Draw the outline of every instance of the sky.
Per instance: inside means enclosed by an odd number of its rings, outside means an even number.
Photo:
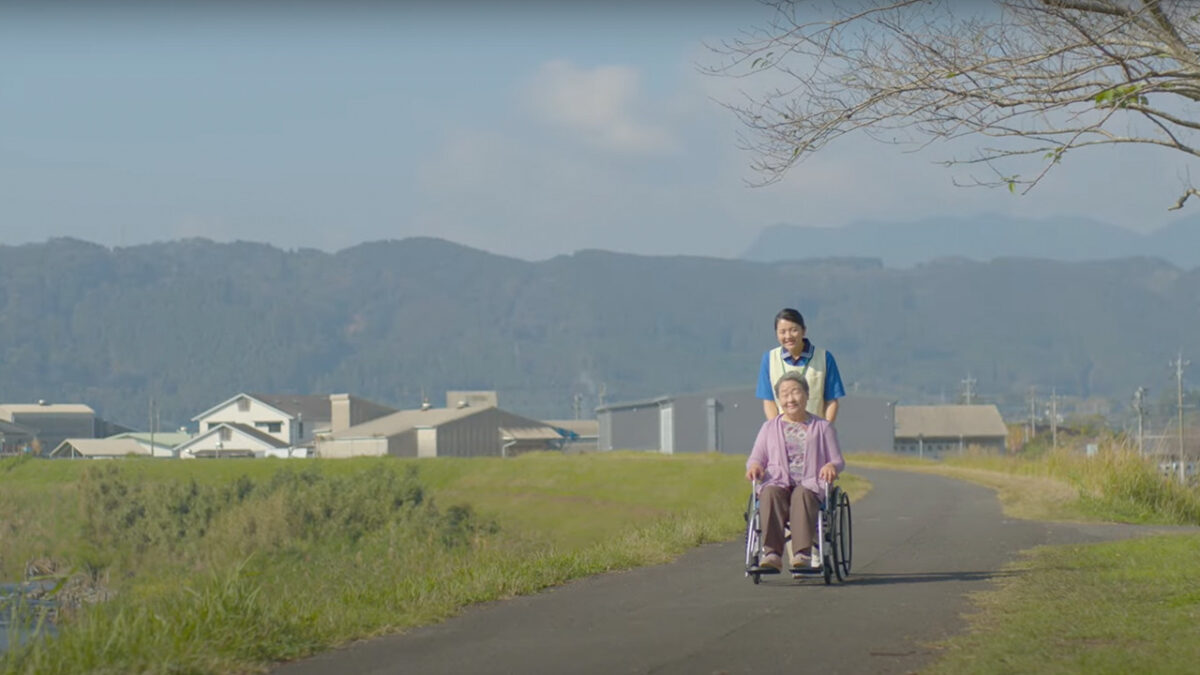
[[[1130,147],[1094,149],[1083,161],[1067,161],[1030,194],[954,186],[936,151],[908,153],[855,136],[831,145],[771,186],[753,188],[752,156],[739,145],[739,123],[722,105],[756,84],[702,73],[720,60],[709,46],[765,23],[768,10],[753,0],[592,1],[511,0],[206,3],[0,2],[0,244],[13,245],[67,236],[116,247],[193,237],[335,251],[372,241],[430,235],[507,256],[535,261],[588,248],[654,255],[740,256],[764,227],[780,223],[832,227],[865,220],[906,222],[932,216],[996,213],[1028,217],[1085,216],[1145,233],[1195,213],[1195,205],[1173,214],[1165,210],[1179,195],[1188,164],[1164,151]]]

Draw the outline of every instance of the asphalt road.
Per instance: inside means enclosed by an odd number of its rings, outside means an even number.
[[[1147,532],[1145,527],[1045,523],[1007,519],[991,490],[957,480],[911,473],[851,468],[874,483],[872,493],[852,506],[854,533],[853,575],[846,584],[827,586],[817,577],[794,581],[789,575],[766,576],[757,587],[744,577],[741,542],[704,546],[685,554],[674,563],[584,579],[535,595],[477,606],[444,623],[357,644],[276,669],[278,675],[389,674],[649,674],[910,673],[935,658],[934,642],[962,630],[968,592],[984,589],[1021,550],[1040,544],[1060,544],[1121,538]]]

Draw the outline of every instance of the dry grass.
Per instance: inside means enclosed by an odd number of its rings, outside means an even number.
[[[1014,518],[1034,520],[1055,520],[1078,521],[1101,520],[1079,508],[1080,491],[1065,480],[1047,476],[1025,475],[988,469],[942,463],[895,455],[873,454],[854,454],[848,459],[856,465],[871,468],[894,469],[939,475],[968,481],[994,489],[1006,515]]]

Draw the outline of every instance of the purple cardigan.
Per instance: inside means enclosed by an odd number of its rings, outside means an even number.
[[[760,486],[773,485],[786,488],[793,485],[788,469],[783,428],[784,417],[780,415],[762,425],[746,464],[747,471],[753,463],[765,469]],[[840,451],[834,427],[827,421],[811,414],[806,440],[804,473],[801,482],[802,486],[819,495],[823,493],[824,485],[818,478],[820,468],[832,461],[839,473],[844,469],[845,463]]]

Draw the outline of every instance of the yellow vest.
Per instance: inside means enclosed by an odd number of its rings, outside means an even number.
[[[805,365],[797,366],[789,364],[784,361],[783,347],[781,346],[770,351],[769,371],[772,387],[777,383],[780,377],[787,371],[800,371],[809,385],[808,412],[823,418],[825,410],[824,387],[826,372],[826,350],[815,348],[812,356]],[[779,407],[778,397],[775,404]]]

